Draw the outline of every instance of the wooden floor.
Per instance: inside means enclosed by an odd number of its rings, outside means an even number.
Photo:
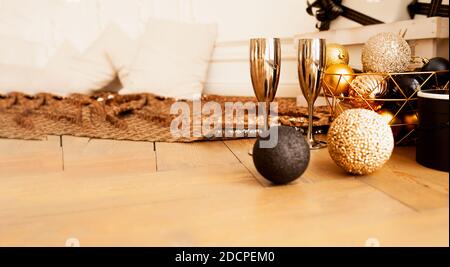
[[[70,245],[95,246],[320,246],[424,246],[449,246],[449,173],[430,170],[415,163],[415,149],[411,147],[396,148],[393,157],[384,168],[372,175],[364,177],[349,176],[333,164],[326,149],[312,152],[311,164],[303,177],[290,185],[273,187],[258,175],[247,152],[253,145],[253,140],[222,141],[184,144],[100,140],[65,136],[50,136],[47,141],[0,140],[0,246],[61,246]]]

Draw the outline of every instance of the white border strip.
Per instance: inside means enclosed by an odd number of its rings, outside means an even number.
[[[447,100],[449,100],[449,94],[444,94],[428,93],[424,91],[420,91],[417,93],[418,97],[434,99]]]

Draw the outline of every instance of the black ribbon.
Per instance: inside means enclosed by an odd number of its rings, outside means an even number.
[[[433,17],[437,16],[442,17],[449,17],[449,5],[444,5],[442,4],[442,0],[432,0],[431,3],[421,3],[417,1],[419,0],[413,0],[408,6],[408,12],[411,19],[412,19],[417,15],[427,15],[427,17]]]
[[[366,15],[357,11],[342,5],[342,0],[315,0],[312,4],[307,0],[307,8],[306,10],[308,14],[315,17],[318,21],[315,27],[321,31],[329,30],[331,21],[332,21],[338,17],[341,16],[356,22],[362,25],[368,25],[379,24],[383,23],[383,22]],[[313,8],[318,8],[314,13]]]

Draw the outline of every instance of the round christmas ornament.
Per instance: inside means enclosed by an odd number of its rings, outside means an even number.
[[[450,64],[450,63],[447,59],[440,57],[436,57],[431,59],[423,66],[421,70],[424,71],[442,71],[449,70]],[[437,78],[433,78],[425,85],[428,87],[436,86],[441,87],[445,86],[446,84],[449,80],[449,72],[444,72],[446,73],[440,73],[436,74]],[[436,81],[437,79],[437,85],[436,83],[435,85]]]
[[[361,175],[369,174],[380,168],[387,162],[391,155],[394,147],[394,139],[391,129],[382,116],[373,111],[365,109],[352,109],[344,112],[334,121],[330,127],[327,137],[328,150],[331,157],[335,163],[349,173]]]
[[[403,123],[404,123],[407,130],[409,132],[415,129],[419,123],[417,114],[409,112],[409,113],[404,114],[403,119]]]
[[[401,128],[400,124],[403,122],[399,119],[400,118],[394,116],[395,114],[393,111],[387,108],[384,108],[380,110],[377,113],[381,115],[387,124],[391,126],[392,134],[393,132],[394,139],[396,139],[396,138],[400,132]]]
[[[432,58],[422,67],[422,71],[434,71],[449,70],[450,64],[450,62],[446,59],[442,57],[434,57],[436,58]]]
[[[402,108],[402,111],[409,111],[417,109],[417,93],[421,87],[420,86],[424,81],[420,74],[416,75],[410,75],[412,74],[405,75],[393,75],[392,78],[393,80],[390,79],[388,83],[389,92],[388,94],[388,98],[395,99],[399,99],[399,101],[391,102],[390,105],[392,110]],[[405,105],[405,100],[409,99],[407,103]]]
[[[407,98],[414,97],[414,96],[420,88],[421,82],[423,82],[422,78],[420,76],[406,75],[397,75],[392,77],[394,81],[390,80],[389,83],[389,92],[390,97],[394,98],[403,99]]]
[[[326,45],[326,67],[336,64],[346,64],[346,66],[349,62],[349,54],[347,49],[342,45],[335,43],[330,43]]]
[[[391,33],[379,33],[368,40],[365,44],[362,50],[362,58],[363,70],[366,72],[376,72],[380,73],[399,72],[403,72],[407,70],[411,57],[411,50],[405,39],[398,35]]]
[[[336,96],[344,95],[348,93],[348,89],[351,83],[354,78],[354,73],[352,68],[345,64],[335,64],[329,66],[326,70],[323,80],[323,84],[328,90],[325,92],[332,92]]]
[[[383,103],[373,99],[379,98],[383,96],[388,92],[388,88],[387,83],[384,77],[380,75],[360,75],[355,78],[351,83],[349,90],[349,96],[352,97],[351,102],[353,106],[359,108],[367,108],[369,107],[376,111],[382,107]]]
[[[259,173],[274,184],[286,184],[295,180],[303,174],[309,164],[310,156],[310,151],[309,146],[301,132],[292,127],[284,126],[277,126],[278,130],[278,140],[274,148],[265,148],[261,147],[261,139],[266,140],[270,138],[270,136],[266,138],[258,138],[253,147],[253,161],[255,166]]]

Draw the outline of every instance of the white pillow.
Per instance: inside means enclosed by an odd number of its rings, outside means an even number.
[[[120,27],[115,24],[111,24],[109,27],[109,35],[107,50],[108,57],[111,61],[120,81],[126,80],[130,73],[130,67],[136,57],[139,46],[139,40],[131,38],[128,34],[123,31],[121,27]]]
[[[47,52],[46,47],[37,43],[31,42],[26,41],[16,36],[12,35],[0,35],[0,64],[11,64],[16,65],[38,67],[43,65],[45,61],[47,56]]]
[[[36,43],[26,41],[13,35],[0,35],[0,94],[6,94],[15,91],[30,94],[34,94],[42,76],[42,72],[38,67],[46,57],[46,51],[45,47]]]
[[[74,87],[76,84],[76,78],[71,69],[76,63],[80,56],[80,52],[69,42],[65,41],[57,50],[53,56],[49,60],[46,66],[42,70],[42,74],[38,81],[35,89],[35,93],[40,92],[49,92],[57,95],[66,96],[75,91]]]
[[[120,79],[124,87],[120,92],[122,94],[148,92],[164,96],[185,99],[190,99],[194,96],[201,94],[206,77],[209,64],[217,33],[217,28],[216,24],[197,24],[183,23],[171,21],[150,19],[145,32],[141,39],[138,51],[133,62],[129,67],[129,71],[123,70],[120,75]]]
[[[0,94],[6,94],[12,92],[20,92],[28,94],[34,94],[38,86],[39,78],[42,74],[42,71],[38,68],[30,66],[25,66],[6,64],[0,64]]]
[[[43,71],[43,75],[39,83],[39,90],[58,94],[64,96],[74,93],[79,93],[88,94],[94,91],[101,89],[113,81],[116,76],[116,72],[108,55],[108,48],[109,42],[115,38],[112,37],[115,31],[113,27],[108,27],[102,34],[85,52],[81,54],[68,42],[64,42],[47,64]]]
[[[70,66],[81,54],[70,42],[66,40],[59,47],[56,51],[48,61],[45,67],[45,69],[50,69],[55,70],[59,68],[66,68]]]
[[[107,48],[111,33],[110,28],[107,28],[99,38],[79,57],[69,66],[68,70],[73,75],[71,80],[73,83],[71,89],[72,92],[87,93],[101,89],[112,81],[113,81],[116,76],[116,72],[107,54]]]
[[[124,70],[125,66],[130,64],[137,49],[137,42],[132,40],[115,24],[111,24],[102,34],[82,55],[70,42],[66,41],[59,47],[55,53],[49,60],[44,68],[40,69],[29,66],[22,66],[15,64],[0,64],[0,92],[4,94],[13,91],[18,91],[30,94],[35,94],[39,92],[49,92],[57,95],[66,96],[72,93],[81,93],[88,94],[98,90],[105,91],[117,91],[119,85],[117,81],[117,71]],[[27,50],[22,53],[26,54]]]

